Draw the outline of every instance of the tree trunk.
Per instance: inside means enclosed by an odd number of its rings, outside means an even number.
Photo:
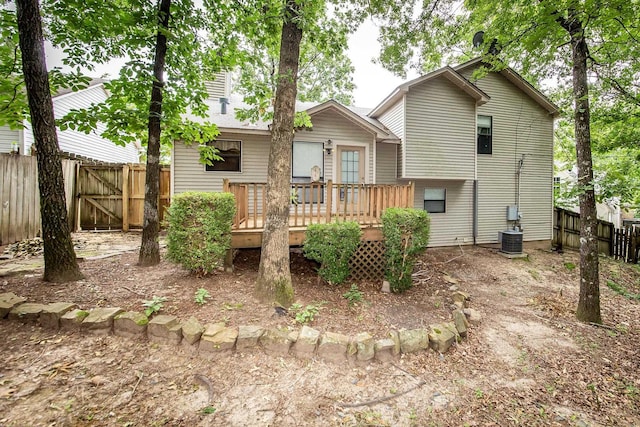
[[[570,11],[568,20],[563,25],[571,36],[573,68],[573,87],[575,107],[575,130],[578,171],[578,176],[581,230],[580,228],[580,295],[576,314],[578,319],[585,322],[601,323],[599,287],[599,270],[597,224],[597,215],[593,180],[592,159],[590,139],[590,109],[588,95],[587,63],[588,49],[582,25],[576,14]]]
[[[167,49],[167,41],[165,32],[168,28],[171,0],[162,0],[158,14],[158,21],[161,29],[157,34],[154,67],[154,75],[149,112],[147,155],[145,190],[143,230],[138,264],[142,266],[157,265],[160,261],[160,257],[158,237],[159,231],[159,216],[158,207],[159,189],[161,120],[165,61]]]
[[[295,0],[287,0],[281,37],[280,58],[270,147],[266,196],[266,217],[262,241],[262,250],[256,287],[258,295],[263,302],[274,302],[287,308],[293,301],[293,289],[291,281],[289,249],[289,213],[292,145],[294,130],[295,103],[297,94],[297,79],[302,31],[296,22],[300,14],[300,7]]]
[[[16,4],[20,46],[22,58],[22,64],[37,154],[38,176],[45,267],[43,280],[53,282],[66,282],[83,278],[76,259],[69,227],[64,189],[64,181],[57,137],[54,114],[46,65],[41,21],[38,0],[17,0]]]

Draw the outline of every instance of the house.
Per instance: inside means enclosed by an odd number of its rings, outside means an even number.
[[[121,146],[101,137],[100,133],[104,130],[104,124],[98,124],[97,132],[88,134],[78,131],[70,130],[58,131],[58,141],[60,150],[64,157],[110,163],[138,163],[140,147],[133,144]],[[103,80],[94,78],[86,88],[75,92],[65,89],[60,91],[52,97],[55,117],[59,119],[73,109],[86,108],[93,104],[97,104],[105,101],[108,95],[105,89]],[[32,153],[32,147],[34,139],[30,123],[26,121],[23,129],[11,129],[7,126],[0,127],[0,153],[8,153],[15,152],[28,155]]]
[[[374,225],[382,206],[389,203],[429,210],[431,217],[431,246],[496,243],[500,232],[517,226],[524,230],[524,241],[550,242],[552,234],[553,192],[553,127],[558,108],[510,67],[474,80],[474,71],[483,64],[479,58],[454,67],[444,67],[402,84],[371,110],[347,107],[333,100],[314,105],[298,105],[298,110],[306,110],[311,117],[313,129],[296,132],[293,145],[292,188],[297,198],[308,209],[299,215],[304,218],[330,218],[330,213],[341,210],[341,214]],[[257,184],[266,182],[270,131],[267,123],[246,123],[236,119],[232,110],[242,106],[239,98],[230,94],[228,85],[219,85],[219,91],[211,93],[211,120],[218,124],[221,134],[214,143],[226,161],[208,167],[199,163],[197,148],[176,144],[173,151],[171,193],[189,191],[220,191],[228,180],[225,190],[235,191],[241,213],[235,227],[258,228],[263,188]],[[393,187],[410,188],[411,200],[406,202]],[[310,184],[314,165],[320,182],[317,188]],[[299,208],[297,202],[291,213],[297,217]],[[379,194],[387,194],[382,203]]]
[[[576,213],[580,213],[580,208],[577,193],[574,197],[568,198],[562,197],[562,193],[567,192],[574,188],[577,184],[578,179],[577,166],[567,169],[565,165],[558,164],[556,170],[554,177],[554,185],[556,192],[556,205]],[[634,218],[634,211],[628,206],[624,206],[621,202],[620,197],[616,197],[606,198],[600,201],[596,201],[596,210],[598,219],[604,221],[612,223],[616,229],[624,227],[625,220],[629,220]],[[598,190],[598,185],[596,185],[596,195]],[[596,173],[596,183],[598,178]]]

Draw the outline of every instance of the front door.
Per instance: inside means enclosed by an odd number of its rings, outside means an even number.
[[[339,184],[365,184],[365,151],[364,147],[354,147],[340,146],[337,153],[338,157],[338,174],[337,178]],[[341,188],[340,195],[340,200],[344,200],[346,195],[348,202],[357,202],[358,196],[357,188],[347,186]]]

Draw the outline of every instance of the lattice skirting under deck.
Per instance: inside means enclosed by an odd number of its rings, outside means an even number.
[[[350,278],[353,280],[360,280],[376,281],[384,279],[385,261],[384,254],[385,250],[384,241],[362,241],[350,261],[350,267],[351,273]]]

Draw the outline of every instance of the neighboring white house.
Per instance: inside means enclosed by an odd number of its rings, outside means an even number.
[[[626,212],[622,209],[619,197],[613,197],[613,198],[596,203],[597,217],[601,220],[613,223],[615,228],[621,228],[623,225],[623,220],[626,219],[633,218],[633,214],[630,212]],[[570,170],[563,169],[555,172],[554,179],[554,186],[565,187],[569,188],[577,184],[577,168],[575,167]],[[578,203],[577,204],[565,207],[569,210],[578,213],[581,211]]]
[[[337,183],[405,184],[415,182],[414,208],[429,210],[431,218],[431,246],[498,242],[498,233],[517,224],[523,229],[525,241],[550,241],[552,236],[553,192],[553,124],[559,108],[512,69],[489,73],[478,81],[472,79],[473,71],[482,65],[479,58],[455,67],[444,67],[401,85],[372,110],[347,107],[333,100],[318,104],[297,105],[299,111],[308,111],[314,128],[296,132],[293,143],[292,182],[310,182],[311,167],[318,166],[322,181],[332,180]],[[172,194],[188,191],[221,191],[224,177],[239,183],[266,182],[267,176],[270,136],[269,124],[241,122],[235,118],[234,109],[243,107],[240,98],[230,94],[228,84],[219,84],[210,97],[210,120],[219,126],[221,133],[214,143],[225,160],[210,167],[199,163],[198,148],[175,143],[172,159]],[[508,207],[516,206],[516,220],[507,219]]]
[[[98,135],[104,130],[104,125],[99,124],[97,131],[89,134],[72,130],[58,131],[58,141],[61,152],[67,157],[85,159],[111,163],[139,163],[139,147],[133,144],[129,144],[125,146],[120,146]],[[105,101],[108,96],[101,79],[91,80],[87,88],[74,92],[65,89],[52,97],[55,117],[59,119],[68,113],[71,109],[85,108]],[[29,155],[34,141],[30,123],[26,122],[23,129],[13,130],[6,126],[0,127],[0,153],[17,152],[21,154]]]

